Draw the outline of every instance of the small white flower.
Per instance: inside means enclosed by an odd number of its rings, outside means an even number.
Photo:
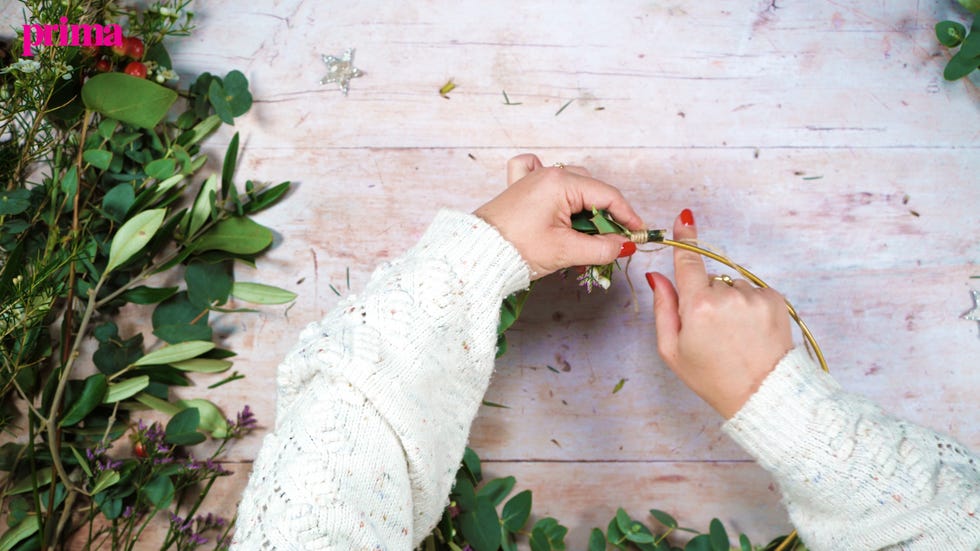
[[[15,70],[25,73],[32,73],[38,71],[42,65],[39,61],[23,58],[21,58],[16,62],[3,69],[0,73],[8,73]]]

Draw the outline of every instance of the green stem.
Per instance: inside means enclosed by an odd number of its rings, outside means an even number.
[[[72,491],[76,490],[63,466],[60,456],[60,438],[55,437],[61,434],[58,422],[60,416],[59,412],[69,378],[72,372],[72,368],[75,360],[78,356],[78,350],[85,335],[92,316],[95,310],[95,298],[105,281],[106,273],[103,273],[94,288],[89,291],[89,299],[80,324],[79,329],[67,360],[61,370],[58,385],[55,392],[47,422],[46,430],[49,436],[49,447],[51,454],[52,463],[59,477],[67,490]]]

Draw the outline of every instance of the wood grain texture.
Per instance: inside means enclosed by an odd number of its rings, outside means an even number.
[[[668,227],[679,209],[693,207],[705,240],[755,271],[793,300],[814,331],[842,385],[909,419],[952,434],[974,448],[980,447],[972,395],[980,382],[975,371],[978,327],[958,317],[970,307],[968,291],[979,258],[977,102],[969,85],[942,82],[945,58],[931,31],[936,18],[954,15],[947,3],[771,2],[756,2],[724,11],[711,4],[619,2],[607,9],[539,3],[454,4],[442,2],[343,5],[290,1],[246,6],[229,15],[220,1],[203,8],[204,26],[174,57],[192,70],[245,67],[256,93],[256,107],[239,125],[246,146],[239,174],[272,181],[293,178],[300,184],[285,203],[260,218],[282,235],[255,276],[301,293],[296,306],[234,321],[227,336],[249,378],[216,394],[229,408],[248,400],[269,427],[273,421],[273,368],[301,327],[328,312],[341,295],[358,292],[377,263],[406,251],[439,208],[472,210],[503,187],[505,160],[524,151],[538,152],[546,164],[559,161],[587,166],[598,177],[621,187],[650,225]],[[656,354],[650,301],[641,273],[651,269],[670,271],[670,253],[637,254],[629,271],[637,285],[638,313],[621,273],[610,293],[586,295],[569,280],[543,280],[510,337],[511,350],[498,364],[487,398],[510,408],[482,408],[470,438],[492,475],[517,475],[521,487],[533,488],[539,514],[556,516],[571,527],[570,548],[580,548],[590,527],[605,524],[620,504],[639,517],[651,506],[667,510],[700,529],[715,515],[760,541],[789,529],[768,477],[719,432],[720,419],[669,374]],[[367,75],[352,82],[349,97],[319,84],[319,53],[337,53],[356,46],[355,62]],[[254,436],[231,452],[234,460],[249,461],[260,443]],[[459,85],[446,100],[436,90],[451,77]],[[224,496],[230,506],[237,498],[235,487]]]
[[[208,396],[232,413],[248,402],[267,430],[273,425],[275,368],[303,326],[324,316],[340,297],[361,290],[374,266],[410,248],[440,207],[471,211],[503,188],[505,160],[519,152],[538,152],[546,164],[560,161],[586,166],[598,177],[620,187],[651,226],[669,227],[679,209],[693,208],[704,239],[760,275],[792,300],[817,336],[838,381],[902,417],[951,434],[973,449],[980,449],[976,408],[978,325],[959,319],[971,306],[968,292],[980,274],[979,96],[974,82],[947,83],[940,78],[948,53],[936,43],[932,27],[939,18],[966,19],[949,0],[865,3],[856,0],[717,2],[624,2],[559,5],[552,2],[339,2],[213,0],[196,6],[201,28],[171,49],[182,75],[240,69],[250,78],[256,102],[251,112],[235,124],[244,147],[237,179],[299,182],[284,203],[258,217],[277,232],[274,249],[260,260],[257,274],[241,267],[237,277],[284,286],[301,294],[293,307],[274,307],[252,316],[220,316],[216,325],[221,344],[239,352],[235,367],[249,378],[209,392],[205,376],[183,396]],[[790,528],[767,476],[719,431],[720,419],[677,381],[658,358],[644,270],[671,271],[669,250],[636,255],[629,270],[637,292],[636,307],[621,273],[609,293],[586,294],[569,279],[549,278],[537,286],[494,377],[486,398],[510,408],[482,408],[470,438],[493,476],[516,475],[521,488],[533,488],[538,514],[556,516],[571,528],[570,549],[581,548],[590,527],[604,525],[621,504],[637,517],[655,506],[700,529],[715,515],[760,542]],[[339,54],[350,46],[365,76],[352,81],[349,97],[317,82],[325,72],[319,54]],[[215,489],[210,508],[231,512],[244,485],[244,473]],[[261,432],[238,443],[228,455],[244,472],[259,448]],[[231,133],[224,131],[207,145],[218,160]],[[437,92],[450,77],[459,85],[445,100]]]

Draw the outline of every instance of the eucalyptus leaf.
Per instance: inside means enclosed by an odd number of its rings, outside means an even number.
[[[27,210],[31,206],[30,197],[30,192],[26,189],[16,189],[9,191],[4,191],[0,192],[0,215],[14,215],[19,214]]]
[[[226,303],[232,288],[232,279],[229,272],[228,263],[214,263],[194,261],[185,270],[184,276],[187,286],[188,300],[194,305],[201,308],[210,308],[216,305],[221,305]]]
[[[151,317],[154,335],[171,344],[193,340],[208,341],[212,340],[212,330],[208,322],[209,312],[192,304],[188,298],[187,292],[182,291],[157,305]]]
[[[232,284],[231,291],[231,295],[239,299],[256,304],[270,305],[287,303],[293,300],[298,296],[294,293],[274,286],[251,282],[240,282],[236,281]]]
[[[59,424],[61,427],[71,426],[79,422],[95,409],[103,400],[106,394],[108,385],[105,375],[98,373],[87,378],[80,396],[64,414]]]
[[[136,77],[120,72],[107,72],[90,77],[82,87],[82,98],[86,107],[103,115],[137,127],[152,128],[161,121],[177,98],[177,92],[146,79]]]
[[[709,537],[711,544],[712,551],[730,551],[730,544],[727,532],[724,526],[720,520],[714,517],[710,522],[709,527]]]
[[[185,408],[173,416],[166,426],[165,431],[165,441],[172,444],[179,445],[193,445],[201,442],[205,440],[204,435],[196,431],[200,423],[200,411],[196,408]]]
[[[108,390],[104,399],[104,403],[109,404],[115,403],[130,398],[148,387],[150,383],[150,378],[146,375],[141,375],[115,383],[109,385]]]
[[[168,364],[197,357],[215,348],[215,344],[208,341],[186,341],[161,348],[145,355],[132,365],[137,366],[161,364]]]
[[[963,40],[967,33],[965,26],[958,22],[952,21],[940,21],[935,26],[936,36],[940,43],[947,47],[957,47]]]
[[[215,111],[218,117],[225,123],[230,125],[234,125],[234,119],[231,106],[226,98],[226,94],[222,85],[217,79],[211,79],[208,91],[208,99]]]
[[[140,251],[150,240],[162,224],[166,214],[166,209],[161,208],[142,212],[134,216],[123,225],[112,239],[108,263],[105,270],[108,273],[123,264]]]
[[[516,533],[523,528],[530,514],[532,505],[532,495],[530,490],[524,490],[513,497],[505,503],[502,513],[502,520],[503,524],[508,531]]]
[[[128,183],[123,183],[115,186],[107,192],[103,198],[102,207],[106,214],[115,222],[122,222],[135,201],[135,192],[132,185]]]
[[[498,551],[500,544],[501,535],[497,513],[491,501],[486,496],[477,496],[475,509],[460,514],[456,519],[459,529],[474,551]]]
[[[160,475],[139,488],[140,495],[144,497],[156,510],[161,510],[170,506],[175,494],[175,488],[169,476]]]
[[[179,290],[179,287],[170,287],[156,288],[145,286],[138,286],[127,291],[120,296],[124,301],[145,305],[158,303],[171,297]]]
[[[512,475],[507,477],[494,479],[487,482],[477,493],[477,495],[487,497],[496,506],[503,502],[503,501],[510,492],[517,481]]]
[[[605,551],[607,547],[606,539],[602,531],[598,528],[593,528],[590,534],[588,551]]]
[[[91,149],[83,152],[82,158],[87,163],[99,169],[104,170],[108,169],[113,157],[113,152],[100,149]]]
[[[677,521],[669,514],[663,511],[655,509],[651,509],[649,512],[656,520],[666,527],[672,529],[676,529],[678,525]]]
[[[694,537],[685,545],[684,550],[687,551],[714,551],[709,536],[706,534],[702,534]]]
[[[237,70],[232,70],[223,78],[223,90],[225,94],[225,99],[230,107],[232,116],[238,117],[246,113],[250,108],[252,104],[252,96],[248,89],[248,83],[247,79],[243,73]]]
[[[177,168],[175,159],[169,158],[164,158],[160,159],[156,159],[148,163],[144,168],[144,172],[149,176],[158,180],[164,180],[173,176]]]

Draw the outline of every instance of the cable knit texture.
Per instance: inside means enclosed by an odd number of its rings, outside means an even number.
[[[473,215],[441,212],[417,245],[401,258],[376,269],[362,296],[345,299],[322,322],[311,324],[301,333],[299,343],[279,367],[276,428],[264,441],[239,508],[235,549],[407,550],[416,547],[441,518],[469,431],[492,373],[500,305],[504,297],[529,285],[529,269],[514,248],[493,228]]]
[[[784,358],[740,411],[724,425],[724,431],[756,458],[759,464],[771,473],[781,490],[792,521],[808,548],[819,551],[898,549],[921,550],[976,550],[980,541],[980,482],[979,459],[950,438],[886,415],[878,406],[861,397],[843,392],[835,380],[815,363],[802,348],[797,348]]]
[[[239,509],[235,550],[368,550],[407,551],[416,547],[441,517],[474,417],[492,373],[500,300],[529,284],[528,268],[514,248],[491,227],[472,215],[442,212],[415,248],[374,273],[362,296],[345,299],[323,321],[309,325],[278,369],[277,425],[263,443]],[[951,439],[892,418],[866,400],[843,392],[800,348],[786,356],[724,430],[755,457],[777,480],[794,523],[811,550],[886,549],[973,550],[980,539],[978,460]]]

